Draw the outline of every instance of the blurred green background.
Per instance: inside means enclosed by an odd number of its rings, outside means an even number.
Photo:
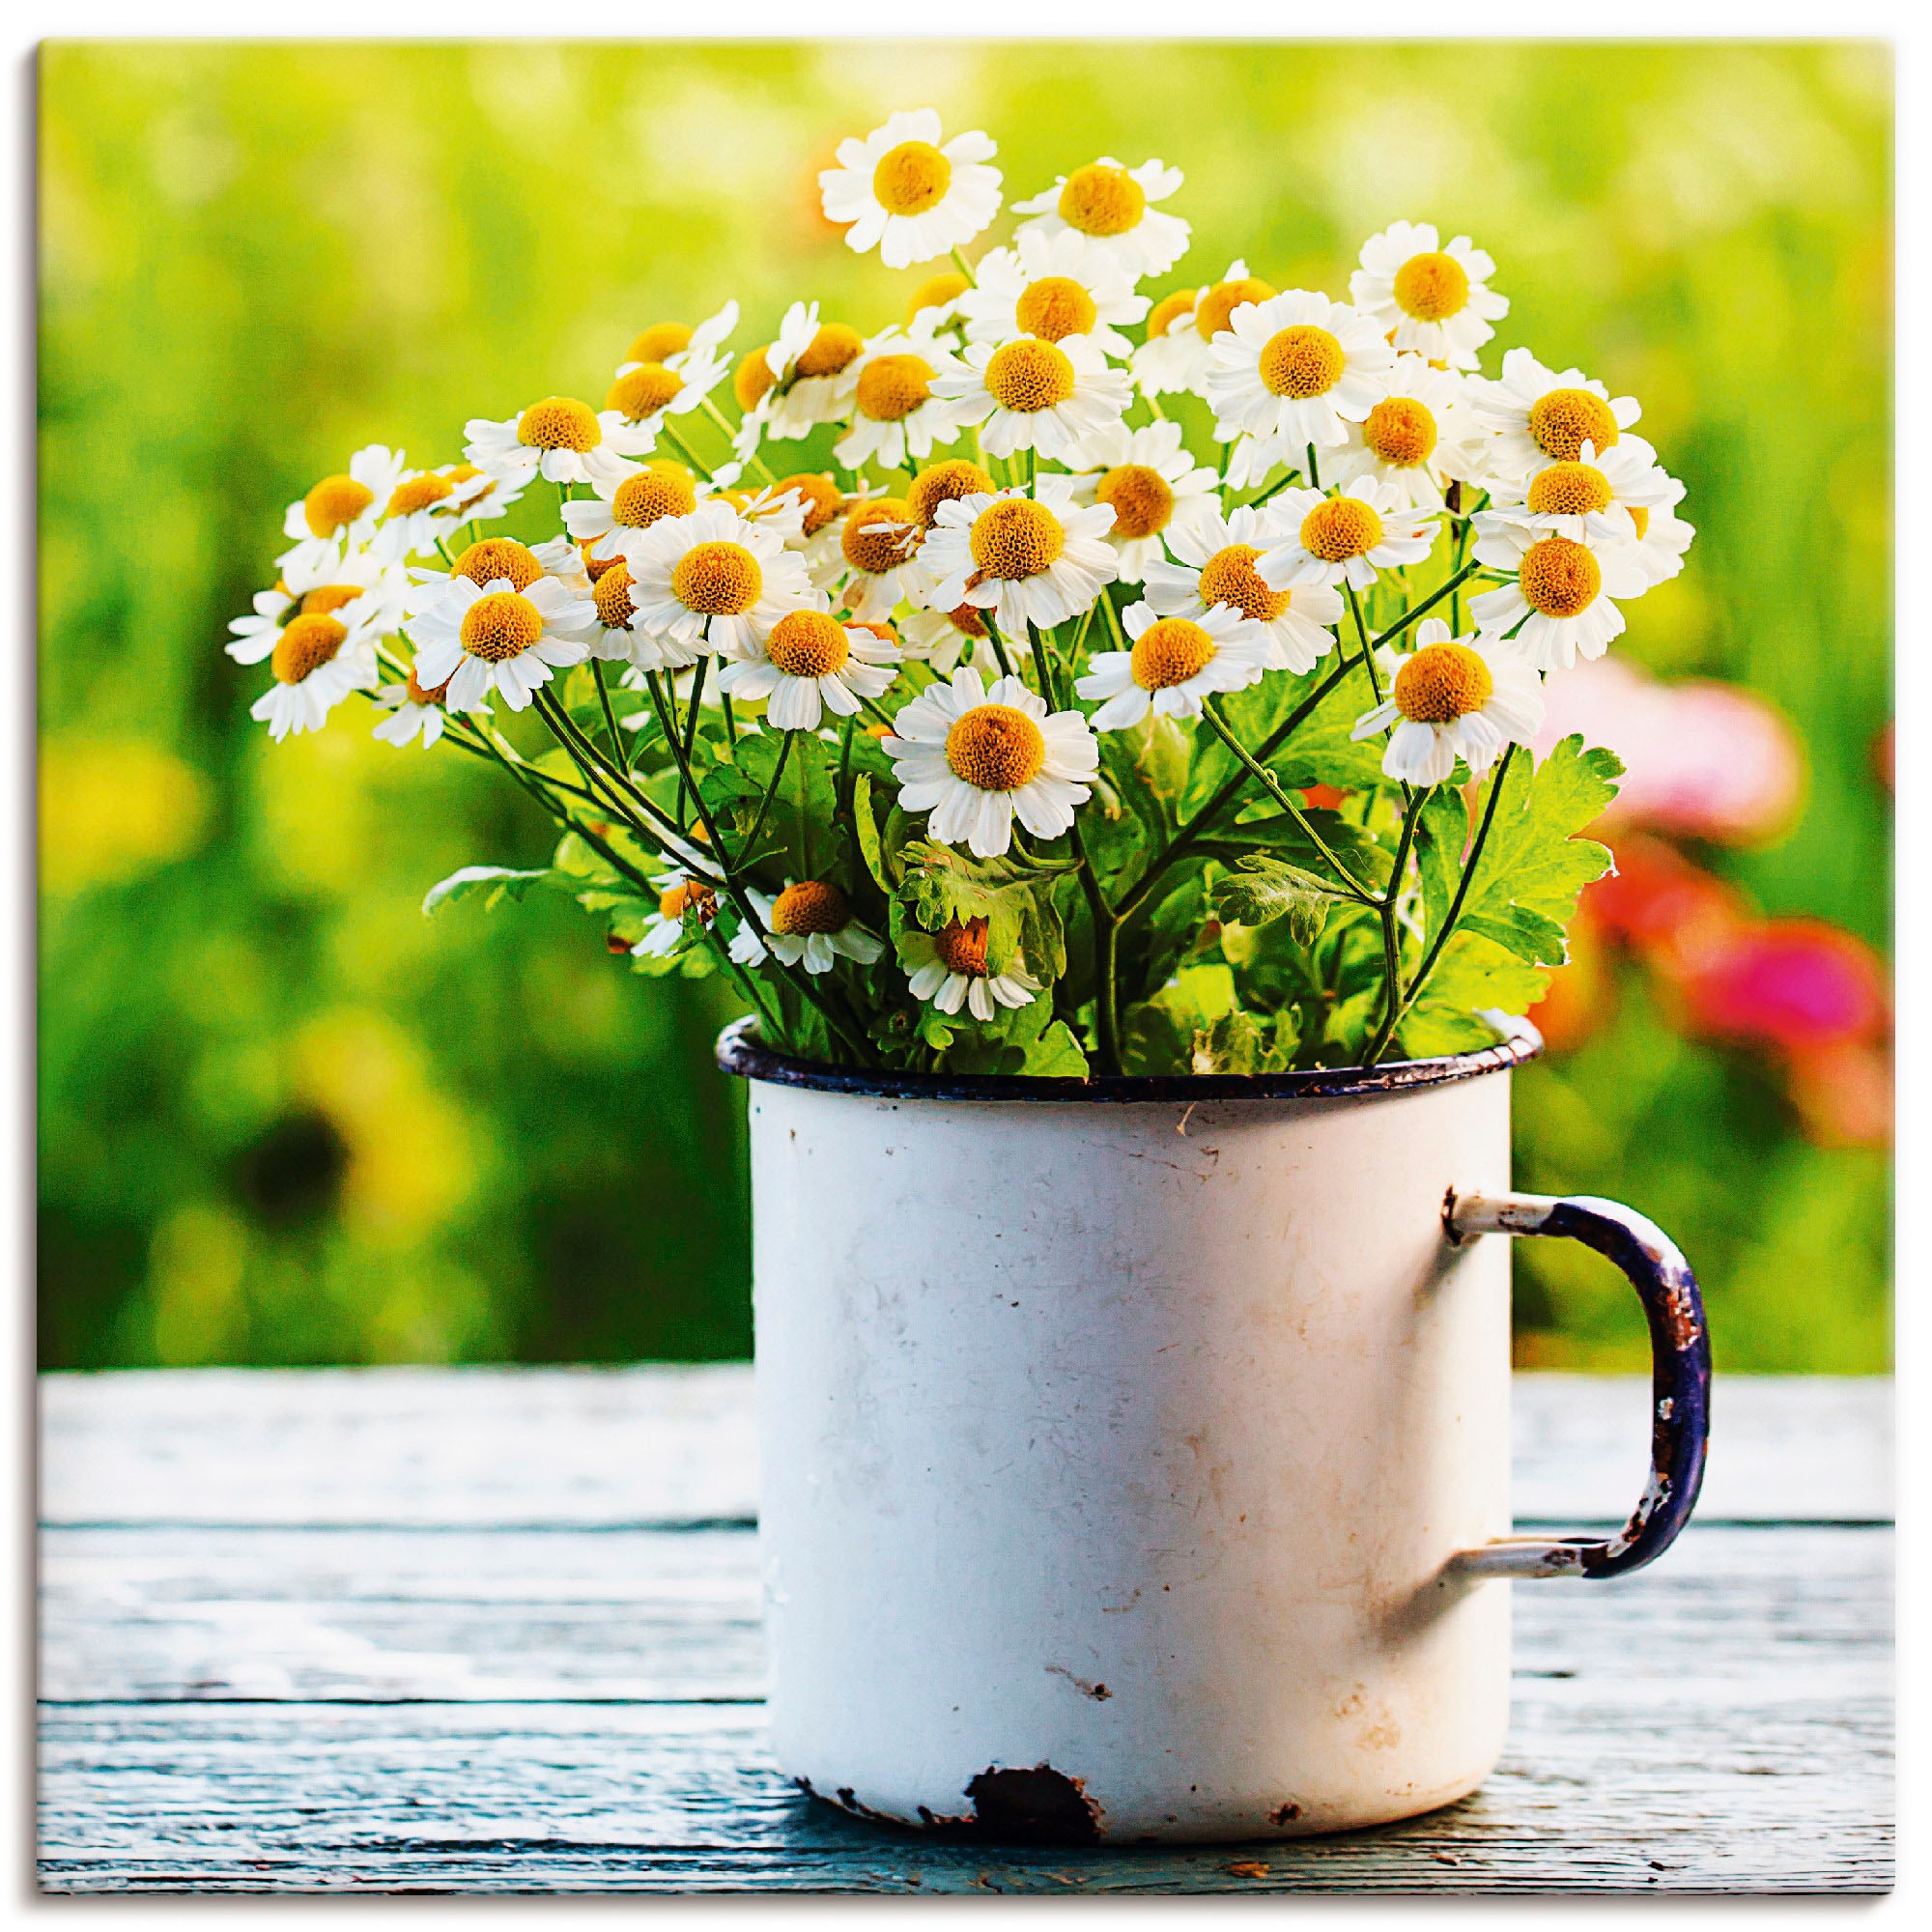
[[[1632,394],[1701,532],[1685,574],[1634,606],[1624,650],[1659,673],[1736,679],[1777,705],[1805,742],[1809,788],[1796,824],[1761,849],[1698,855],[1773,912],[1818,915],[1883,948],[1889,933],[1889,801],[1872,757],[1889,710],[1890,61],[1872,44],[51,44],[42,52],[42,1360],[50,1366],[738,1356],[751,1345],[740,1094],[708,1065],[722,992],[627,976],[587,918],[560,898],[421,917],[424,888],[465,862],[538,863],[546,826],[478,767],[374,743],[363,709],[275,749],[245,713],[263,679],[221,655],[226,624],[271,577],[283,505],[367,441],[452,461],[464,423],[556,390],[597,396],[638,328],[741,299],[747,347],[801,294],[867,330],[898,316],[913,281],[850,253],[816,215],[814,175],[838,139],[906,104],[993,132],[1014,196],[1100,153],[1181,165],[1194,251],[1158,288],[1215,278],[1236,253],[1278,286],[1345,287],[1359,240],[1401,215],[1476,236],[1515,306],[1492,351],[1521,341]],[[1613,1019],[1519,1079],[1520,1184],[1623,1196],[1672,1229],[1706,1279],[1720,1368],[1861,1372],[1889,1360],[1889,1155],[1881,1145],[1819,1145],[1762,1059],[1685,1036],[1636,966],[1623,964]],[[1632,1367],[1645,1358],[1634,1297],[1594,1257],[1539,1242],[1520,1252],[1519,1356],[1546,1366]]]

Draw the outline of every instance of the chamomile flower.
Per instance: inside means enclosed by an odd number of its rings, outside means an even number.
[[[979,425],[982,449],[1002,458],[1029,448],[1042,456],[1065,460],[1087,438],[1121,420],[1133,398],[1128,376],[1110,367],[1098,348],[1087,336],[1068,336],[1056,343],[1029,336],[1003,344],[969,343],[963,352],[963,370],[937,379],[935,391],[954,404],[958,422]]]
[[[373,728],[373,737],[402,749],[418,737],[426,750],[441,737],[447,719],[447,684],[424,689],[412,668],[403,683],[381,686],[376,693],[377,701],[387,713]],[[472,708],[477,715],[488,716],[488,704],[479,703]]]
[[[881,497],[858,500],[846,513],[840,527],[838,551],[826,556],[814,575],[819,588],[831,594],[857,622],[867,623],[886,619],[900,601],[924,587],[925,579],[917,561],[923,538],[908,503],[902,498]]]
[[[855,471],[870,459],[893,469],[928,456],[936,443],[953,443],[960,431],[955,408],[935,390],[938,379],[963,373],[959,360],[928,336],[910,336],[895,328],[869,340],[856,362],[852,428],[834,447],[838,462]]]
[[[1499,484],[1487,514],[1541,534],[1556,534],[1586,545],[1634,542],[1638,534],[1638,510],[1647,528],[1650,512],[1681,498],[1684,490],[1657,465],[1654,451],[1648,441],[1632,434],[1599,456],[1592,442],[1583,442],[1575,461],[1549,463],[1512,487]]]
[[[1250,275],[1245,260],[1236,258],[1221,280],[1202,290],[1181,290],[1163,298],[1149,314],[1146,343],[1134,354],[1134,376],[1148,395],[1170,391],[1206,395],[1206,380],[1211,364],[1210,344],[1216,335],[1227,330],[1235,308],[1267,300],[1278,293],[1271,284]]]
[[[847,137],[837,149],[838,165],[818,176],[825,217],[846,227],[846,244],[860,253],[877,245],[886,268],[900,269],[943,255],[979,236],[992,221],[1001,205],[1001,174],[988,164],[998,151],[988,134],[975,130],[943,142],[940,115],[930,108],[896,112],[866,138]]]
[[[567,538],[547,539],[531,547],[511,538],[495,537],[476,540],[460,552],[447,572],[420,566],[410,569],[411,584],[403,607],[411,616],[440,602],[459,579],[480,589],[500,579],[507,580],[513,589],[521,593],[542,579],[553,577],[569,595],[581,597],[588,594],[589,579],[582,552]]]
[[[962,272],[950,269],[938,271],[924,278],[909,298],[906,310],[906,327],[914,332],[931,335],[954,328],[960,322],[960,299],[974,285]]]
[[[1130,432],[1118,420],[1085,440],[1080,455],[1093,471],[1075,480],[1074,497],[1112,507],[1116,518],[1104,536],[1119,557],[1120,582],[1142,583],[1149,567],[1165,559],[1161,536],[1173,526],[1183,526],[1219,508],[1219,480],[1212,469],[1197,465],[1182,445],[1181,425],[1170,420],[1159,420]]]
[[[1359,475],[1375,476],[1388,485],[1400,500],[1412,508],[1440,510],[1447,482],[1473,478],[1479,473],[1489,439],[1463,404],[1463,380],[1455,372],[1432,367],[1417,355],[1399,355],[1382,394],[1360,422],[1345,423],[1346,442],[1323,467],[1330,481],[1347,482]]]
[[[1416,632],[1417,648],[1406,655],[1384,654],[1389,696],[1359,720],[1350,736],[1361,741],[1394,725],[1381,764],[1385,776],[1423,787],[1448,782],[1461,757],[1474,780],[1486,774],[1507,742],[1527,744],[1543,722],[1544,700],[1538,670],[1523,652],[1498,639],[1471,636],[1453,639],[1449,624],[1434,618],[1423,620]]]
[[[620,365],[607,394],[606,407],[636,431],[649,434],[653,443],[668,415],[688,413],[701,406],[708,395],[730,372],[730,359],[722,353],[722,344],[737,325],[739,310],[734,299],[692,332],[686,348],[668,354],[661,360],[629,360]]]
[[[732,445],[741,461],[749,461],[761,440],[802,440],[822,423],[842,421],[850,415],[858,380],[857,364],[865,350],[865,339],[847,324],[819,322],[817,304],[794,303],[787,311],[776,340],[761,350],[754,350],[741,361],[733,378],[734,396],[745,414]]]
[[[1217,418],[1217,437],[1226,441],[1242,432],[1296,449],[1306,446],[1334,447],[1346,441],[1346,422],[1361,422],[1382,394],[1395,355],[1374,321],[1357,309],[1312,291],[1293,290],[1262,301],[1239,304],[1231,312],[1226,327],[1211,339],[1205,391]]]
[[[1577,461],[1586,440],[1601,454],[1606,454],[1640,417],[1640,407],[1633,397],[1611,399],[1605,385],[1575,368],[1556,374],[1546,367],[1525,348],[1506,352],[1499,380],[1469,379],[1468,393],[1477,420],[1494,434],[1486,460],[1492,474],[1506,481],[1520,479],[1550,463]]]
[[[500,519],[521,499],[529,478],[466,462],[446,466],[441,472],[454,483],[460,499],[454,521],[459,526]]]
[[[1211,511],[1168,531],[1166,543],[1174,560],[1151,563],[1145,579],[1145,599],[1157,615],[1181,617],[1205,624],[1215,611],[1226,611],[1254,624],[1265,643],[1267,668],[1305,673],[1336,644],[1331,627],[1343,617],[1343,599],[1333,587],[1317,583],[1277,590],[1264,583],[1256,571],[1257,560],[1287,534],[1274,505],[1237,507],[1224,516]]]
[[[1054,186],[1026,201],[1014,202],[1014,213],[1035,217],[1016,228],[1015,243],[1032,232],[1049,241],[1068,232],[1078,236],[1082,266],[1118,268],[1132,280],[1165,273],[1185,253],[1191,231],[1187,222],[1151,205],[1169,199],[1182,185],[1183,173],[1153,158],[1130,170],[1112,157],[1103,157],[1056,180]]]
[[[786,966],[799,967],[815,976],[831,971],[840,955],[864,965],[875,962],[885,952],[884,940],[853,919],[850,901],[842,889],[828,880],[788,880],[782,891],[774,897],[748,887],[745,891],[767,933],[765,940],[749,924],[741,924],[729,945],[730,956],[740,964],[756,964],[770,953]]]
[[[1456,237],[1443,248],[1435,225],[1398,221],[1364,242],[1350,284],[1350,301],[1375,319],[1399,351],[1408,351],[1453,369],[1475,370],[1481,346],[1493,335],[1493,323],[1509,312],[1509,301],[1487,287],[1495,264],[1465,236]]]
[[[816,730],[825,712],[847,718],[859,714],[863,699],[879,697],[893,683],[900,651],[870,629],[843,624],[821,608],[801,608],[787,612],[773,625],[757,655],[730,662],[720,673],[720,688],[737,699],[768,698],[766,717],[772,727],[782,730]]]
[[[545,575],[518,590],[510,578],[499,577],[481,586],[466,576],[455,576],[440,597],[415,616],[411,630],[418,650],[414,674],[425,689],[444,686],[446,706],[463,712],[474,708],[493,688],[512,710],[526,709],[537,689],[551,680],[554,668],[580,664],[587,657],[585,635],[595,621],[588,602],[572,594],[558,579]]]
[[[1014,247],[991,250],[976,267],[976,283],[956,299],[969,342],[1003,343],[1029,336],[1056,343],[1069,336],[1086,336],[1105,355],[1125,361],[1135,346],[1119,328],[1138,323],[1149,313],[1149,298],[1134,292],[1134,277],[1117,263],[1089,259],[1083,238],[1069,230],[1052,238],[1032,227],[1021,231]]]
[[[796,533],[786,537],[787,544],[805,557],[809,569],[815,573],[838,555],[844,514],[856,499],[850,499],[828,471],[792,473],[781,476],[762,494],[795,506],[797,515]]]
[[[282,533],[297,542],[277,562],[282,566],[300,566],[331,543],[354,547],[368,543],[374,535],[381,512],[407,470],[404,456],[382,445],[367,445],[352,457],[347,472],[326,476],[287,508]]]
[[[627,467],[622,476],[597,484],[595,497],[563,503],[562,520],[574,540],[590,544],[589,557],[602,563],[618,557],[627,531],[648,528],[663,518],[689,515],[697,507],[696,488],[690,471],[680,465],[655,462],[645,467]]]
[[[687,648],[697,646],[729,657],[751,657],[781,616],[809,600],[810,588],[803,559],[785,548],[780,533],[750,522],[725,503],[713,498],[686,517],[668,518],[624,538],[623,551],[639,628]]]
[[[480,417],[467,422],[465,455],[470,462],[525,484],[536,475],[560,484],[620,480],[626,472],[625,458],[647,454],[655,442],[652,433],[627,421],[619,412],[608,409],[600,414],[575,398],[554,396],[540,400],[501,422]]]
[[[349,546],[332,538],[306,549],[285,566],[275,587],[255,595],[251,615],[230,621],[233,638],[224,649],[238,664],[255,664],[272,655],[287,625],[303,615],[339,615],[351,630],[379,637],[392,629],[402,617],[409,587],[408,576],[394,556],[370,544]]]
[[[1577,656],[1596,659],[1624,629],[1627,622],[1612,599],[1639,597],[1650,585],[1633,541],[1586,546],[1560,535],[1543,535],[1487,511],[1476,516],[1475,557],[1492,568],[1515,571],[1516,581],[1471,598],[1469,611],[1485,636],[1514,636],[1534,664],[1543,670],[1572,668]]]
[[[1119,558],[1104,537],[1115,516],[1110,505],[1073,506],[1070,478],[1041,474],[1034,497],[1015,489],[941,502],[921,553],[919,564],[933,584],[924,601],[946,611],[967,604],[991,612],[996,625],[1014,649],[1030,649],[1027,624],[1048,628],[1092,608],[1104,586],[1120,576]]]
[[[495,479],[473,466],[464,465],[436,469],[405,471],[395,484],[382,511],[380,533],[400,555],[426,553],[478,513],[476,507],[492,491]]]
[[[1003,857],[1010,847],[1014,817],[1034,837],[1051,840],[1072,828],[1076,807],[1088,800],[1098,764],[1097,741],[1082,714],[1071,710],[1049,714],[1046,703],[1016,677],[1002,677],[988,692],[977,671],[961,668],[947,684],[934,684],[898,710],[895,732],[880,741],[900,781],[898,803],[906,811],[928,811],[930,835],[945,843],[964,842],[980,858]]]
[[[1680,480],[1665,475],[1671,492],[1662,503],[1647,510],[1642,506],[1633,505],[1630,512],[1635,528],[1634,558],[1650,588],[1674,577],[1683,569],[1684,556],[1694,536],[1694,526],[1674,514],[1674,505],[1682,499],[1686,488]]]
[[[293,732],[321,729],[332,708],[354,690],[372,690],[378,682],[377,627],[373,607],[365,597],[332,611],[295,614],[280,630],[269,658],[275,682],[251,706],[250,717],[269,725],[270,737],[278,741]]]
[[[1151,713],[1188,719],[1199,715],[1206,695],[1239,690],[1259,681],[1269,667],[1271,648],[1259,628],[1223,603],[1195,619],[1159,615],[1144,601],[1129,607],[1122,616],[1131,650],[1094,654],[1089,673],[1076,680],[1075,691],[1082,698],[1105,700],[1091,721],[1094,731],[1121,729],[1140,724]]]
[[[955,1014],[964,1007],[974,1019],[990,1023],[1000,1008],[1015,1009],[1029,1006],[1042,988],[1016,958],[1002,975],[990,973],[988,957],[989,921],[981,916],[963,922],[952,922],[935,934],[910,927],[899,936],[898,952],[912,996],[947,1014]]]
[[[695,664],[702,653],[695,644],[681,644],[667,637],[646,632],[639,626],[633,581],[627,564],[620,558],[602,569],[590,587],[589,598],[596,621],[583,635],[589,657],[604,662],[622,662],[644,671],[681,669]]]
[[[672,954],[687,938],[687,917],[695,917],[704,928],[714,924],[719,909],[718,892],[714,881],[681,867],[651,876],[650,883],[659,895],[656,909],[647,919],[643,932],[630,950],[633,957],[666,958]]]
[[[1435,535],[1435,514],[1411,508],[1405,492],[1371,475],[1362,475],[1334,496],[1309,488],[1285,489],[1274,500],[1279,520],[1290,533],[1263,555],[1256,568],[1264,582],[1284,589],[1305,584],[1350,585],[1364,591],[1382,569],[1406,567],[1426,557]]]
[[[963,661],[985,676],[999,676],[998,667],[982,613],[968,603],[947,611],[930,608],[916,608],[898,620],[896,627],[905,657],[928,662],[941,675],[948,675]]]

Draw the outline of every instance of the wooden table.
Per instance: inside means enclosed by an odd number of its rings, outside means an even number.
[[[1877,1380],[1721,1380],[1710,1474],[1699,1520],[1658,1567],[1620,1583],[1518,1583],[1515,1724],[1503,1766],[1475,1798],[1396,1828],[1259,1847],[1040,1853],[923,1839],[854,1822],[787,1786],[764,1750],[749,1371],[734,1367],[605,1371],[200,1372],[46,1377],[43,1384],[42,1884],[50,1890],[440,1891],[739,1890],[1147,1892],[1877,1891],[1891,1875],[1889,1386]],[[1620,1521],[1644,1468],[1644,1384],[1546,1375],[1518,1378],[1516,1506],[1525,1525]]]

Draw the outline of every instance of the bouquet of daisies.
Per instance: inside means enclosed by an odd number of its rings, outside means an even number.
[[[1023,1073],[1264,1071],[1432,1055],[1489,1043],[1540,998],[1581,889],[1610,859],[1579,834],[1612,797],[1617,761],[1571,737],[1535,760],[1545,679],[1604,651],[1625,627],[1624,604],[1678,571],[1692,532],[1629,399],[1517,347],[1486,378],[1481,359],[1509,305],[1481,248],[1403,220],[1365,242],[1346,299],[1269,284],[1237,259],[1210,284],[1166,287],[1189,242],[1177,168],[1093,160],[1023,202],[1009,244],[967,257],[1002,206],[994,142],[923,110],[843,143],[821,183],[825,214],[895,270],[927,265],[896,323],[867,333],[796,301],[767,342],[732,349],[740,311],[644,328],[595,407],[565,395],[468,423],[462,461],[421,470],[373,446],[289,507],[278,577],[226,648],[273,675],[252,713],[274,736],[320,727],[352,693],[375,705],[377,737],[487,760],[552,818],[559,838],[548,867],[465,867],[425,901],[561,888],[607,923],[610,945],[644,975],[730,975],[768,1045],[801,1058],[883,1067]]]

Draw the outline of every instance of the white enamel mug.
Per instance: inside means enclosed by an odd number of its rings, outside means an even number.
[[[738,1026],[720,1042],[721,1065],[751,1079],[756,1367],[772,1749],[798,1785],[861,1816],[1020,1843],[1235,1841],[1343,1830],[1407,1817],[1470,1793],[1498,1759],[1509,1711],[1509,1577],[1613,1577],[1660,1554],[1689,1517],[1702,1472],[1710,1362],[1696,1283],[1657,1229],[1616,1204],[1509,1192],[1509,1067],[1539,1048],[1533,1032],[1488,1052],[1375,1069],[1238,1078],[1044,1080],[871,1074],[783,1062]],[[1595,1245],[1627,1270],[1649,1312],[1656,1365],[1652,1481],[1626,1532],[1606,1542],[1509,1537],[1509,1235],[1564,1234]]]

